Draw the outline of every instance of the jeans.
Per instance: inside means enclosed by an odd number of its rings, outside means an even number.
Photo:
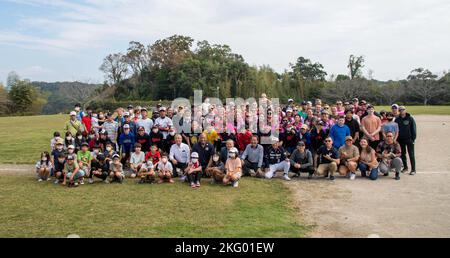
[[[267,172],[265,176],[266,176],[267,179],[271,179],[276,171],[283,170],[285,176],[287,176],[289,172],[290,166],[290,162],[282,161],[280,163],[274,164],[269,165],[269,172]]]
[[[406,153],[408,153],[409,158],[411,165],[411,170],[414,171],[415,171],[416,167],[415,160],[415,155],[414,144],[412,140],[401,140],[397,141],[399,142],[401,149],[401,157],[403,164],[403,166],[406,170],[408,167],[407,159],[406,157]]]
[[[366,172],[367,172],[369,168],[366,164],[362,163],[359,163],[358,167],[361,172],[362,177],[366,177]],[[378,176],[378,168],[373,168],[370,170],[369,179],[373,180],[377,180]]]
[[[201,170],[200,172],[194,172],[190,174],[187,175],[188,181],[190,184],[195,183],[200,183],[202,175],[202,174]]]
[[[380,162],[379,167],[379,171],[384,174],[388,174],[391,169],[395,169],[396,174],[397,173],[400,173],[402,168],[402,160],[398,157],[397,157],[390,161],[390,166],[387,166],[389,165],[385,163],[385,161]]]

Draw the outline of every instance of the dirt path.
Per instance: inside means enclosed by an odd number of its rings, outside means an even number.
[[[302,218],[308,223],[316,225],[315,230],[309,236],[314,237],[365,237],[372,235],[383,237],[450,237],[450,116],[416,116],[419,136],[416,143],[416,155],[418,174],[415,176],[403,175],[401,180],[397,182],[391,178],[381,178],[378,182],[373,182],[359,178],[355,181],[340,178],[334,182],[331,182],[321,179],[311,181],[303,180],[286,183],[295,195]]]

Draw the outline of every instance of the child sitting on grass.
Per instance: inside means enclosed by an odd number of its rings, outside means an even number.
[[[41,153],[41,157],[39,161],[37,161],[36,166],[36,172],[38,180],[38,182],[46,181],[50,180],[50,174],[52,167],[52,163],[50,158],[50,154],[46,151]]]
[[[242,170],[242,164],[241,160],[238,156],[238,151],[237,149],[233,147],[229,152],[229,158],[226,162],[225,166],[226,174],[222,182],[226,185],[230,183],[231,183],[233,187],[238,187],[238,181],[240,180],[242,173],[241,168]]]
[[[54,161],[53,166],[56,179],[54,182],[54,184],[58,184],[62,182],[64,178],[64,169],[66,161],[66,156],[63,152],[62,154],[58,155]]]
[[[92,161],[91,173],[90,176],[89,183],[92,184],[94,183],[93,177],[100,178],[103,182],[107,184],[110,183],[107,179],[109,175],[110,169],[110,161],[105,157],[103,153],[101,153],[97,155],[96,159]]]
[[[148,183],[152,183],[154,182],[156,178],[156,174],[154,170],[154,166],[151,160],[148,160],[141,168],[139,172],[138,171],[138,175],[140,179],[138,183],[141,184]]]
[[[67,179],[69,179],[69,183],[68,186],[71,187],[76,187],[79,185],[79,181],[83,178],[85,174],[84,171],[80,170],[80,169],[77,162],[76,163],[76,159],[75,155],[67,155],[67,160],[65,164],[63,172],[64,176],[64,179],[62,184],[64,187],[67,183]]]
[[[190,184],[191,188],[195,189],[201,187],[200,182],[202,174],[202,168],[199,162],[199,155],[196,151],[191,154],[191,161],[190,161],[186,170],[187,172],[187,177]]]
[[[130,162],[131,176],[133,178],[135,178],[138,173],[142,170],[146,168],[143,168],[143,167],[145,160],[145,154],[141,150],[142,147],[140,143],[135,143],[134,148],[135,151],[131,154]]]
[[[207,176],[212,178],[211,184],[218,183],[222,183],[225,175],[225,167],[224,163],[220,160],[220,155],[216,152],[212,157],[212,158],[205,171],[205,173]]]
[[[122,165],[120,157],[118,154],[114,154],[112,157],[112,161],[110,164],[110,175],[111,182],[117,182],[121,184],[122,184],[125,177],[123,169],[123,165]]]
[[[165,182],[174,183],[173,178],[172,180],[173,172],[173,168],[172,164],[168,161],[168,156],[165,152],[161,157],[161,161],[158,163],[157,167],[159,180],[158,183],[160,184]]]

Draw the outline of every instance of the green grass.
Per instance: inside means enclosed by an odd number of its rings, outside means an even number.
[[[107,185],[99,182],[94,185],[86,185],[75,188],[70,188],[54,185],[50,182],[37,183],[32,176],[0,176],[0,204],[0,237],[65,237],[70,234],[77,234],[83,237],[218,237],[222,238],[233,237],[303,237],[309,229],[300,223],[297,209],[292,206],[291,194],[280,180],[243,179],[238,189],[216,185],[211,185],[205,181],[201,189],[193,190],[185,184],[177,182],[173,185],[136,185],[130,178],[122,185],[115,184]]]
[[[407,110],[407,112],[412,114],[413,115],[450,115],[450,106],[406,106]],[[376,109],[378,111],[384,110],[388,111],[392,110],[390,106],[377,106]]]
[[[52,138],[54,130],[63,133],[64,125],[69,116],[65,115],[51,115],[49,116],[8,117],[4,117],[0,118],[0,163],[30,164],[41,158],[39,156],[41,152],[50,149],[50,139]]]

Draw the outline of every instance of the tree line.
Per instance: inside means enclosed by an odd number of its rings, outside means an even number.
[[[284,101],[290,98],[297,100],[321,98],[331,102],[340,99],[346,100],[356,97],[363,98],[375,104],[389,104],[396,102],[407,104],[450,104],[450,72],[445,73],[441,76],[434,74],[427,69],[421,68],[414,69],[407,78],[401,80],[379,81],[371,78],[370,72],[368,78],[363,75],[365,56],[350,55],[347,65],[348,74],[329,75],[321,64],[304,57],[298,57],[294,63],[289,64],[289,68],[279,74],[267,65],[257,67],[249,65],[240,54],[234,53],[228,45],[211,44],[207,41],[199,41],[195,44],[195,40],[187,36],[175,35],[158,41],[146,46],[139,42],[130,42],[129,48],[123,53],[114,53],[105,57],[100,69],[105,75],[106,80],[103,89],[113,88],[111,98],[116,101],[139,100],[169,100],[179,97],[192,98],[194,90],[203,90],[204,96],[217,97],[224,99],[230,97],[253,97],[265,93],[272,97],[277,97]]]

